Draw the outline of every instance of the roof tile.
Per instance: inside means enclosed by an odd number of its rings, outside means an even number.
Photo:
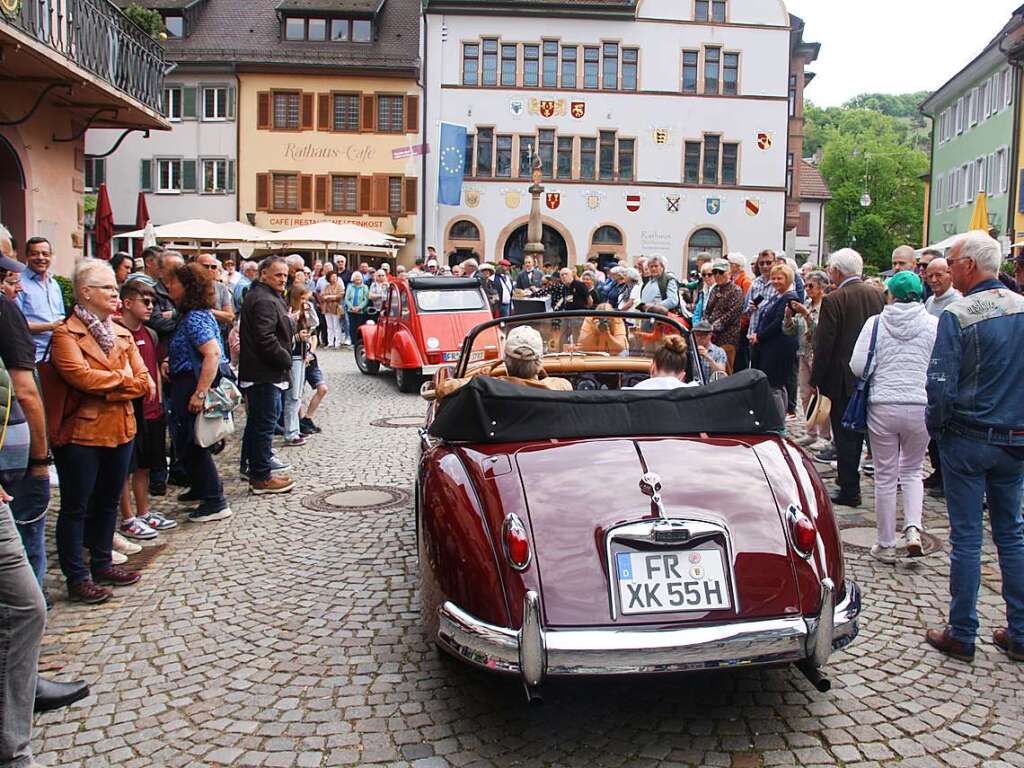
[[[803,160],[801,163],[800,178],[800,199],[832,200],[832,196],[824,179],[819,169],[813,164]]]

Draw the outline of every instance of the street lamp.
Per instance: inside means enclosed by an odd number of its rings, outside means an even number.
[[[870,195],[865,185],[865,189],[859,201],[860,205],[864,208],[869,208],[873,202]]]

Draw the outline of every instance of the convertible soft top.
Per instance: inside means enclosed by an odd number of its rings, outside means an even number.
[[[679,388],[672,390],[620,390],[560,392],[512,384],[499,378],[479,376],[439,403],[436,416],[429,429],[430,435],[450,441],[480,443],[521,442],[548,439],[572,439],[641,436],[673,436],[693,434],[761,434],[782,432],[785,424],[766,376],[758,370],[746,370],[706,386]]]
[[[418,289],[438,290],[471,289],[479,288],[481,284],[477,279],[470,277],[413,277],[407,279],[411,288]]]

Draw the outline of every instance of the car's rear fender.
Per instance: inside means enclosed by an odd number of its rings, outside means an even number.
[[[501,545],[492,535],[478,492],[462,458],[454,451],[442,445],[424,454],[419,481],[419,533],[421,552],[420,566],[425,589],[436,590],[439,594],[429,596],[429,602],[438,607],[447,599],[491,624],[511,627],[509,610],[497,564]]]
[[[378,354],[377,345],[378,337],[381,331],[380,326],[376,324],[364,323],[358,328],[361,338],[367,359],[372,360],[381,360]]]
[[[386,365],[391,368],[413,369],[421,368],[425,365],[415,339],[406,328],[398,328],[392,338],[391,349],[387,351],[387,360]]]

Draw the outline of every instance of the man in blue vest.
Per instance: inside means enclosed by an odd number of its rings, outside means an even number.
[[[1015,350],[1024,333],[1024,297],[1005,288],[998,278],[1002,257],[1000,245],[984,231],[971,231],[954,244],[947,258],[954,284],[965,296],[942,312],[928,375],[926,420],[930,434],[939,444],[950,528],[950,605],[948,626],[927,630],[926,641],[944,654],[963,661],[972,661],[979,624],[976,605],[980,582],[980,563],[983,534],[983,501],[987,499],[993,539],[998,552],[1008,627],[995,629],[992,641],[1013,661],[1024,661],[1024,524],[1021,513],[1022,483],[1024,476],[1024,393],[1019,385],[1024,378],[1024,357]]]

